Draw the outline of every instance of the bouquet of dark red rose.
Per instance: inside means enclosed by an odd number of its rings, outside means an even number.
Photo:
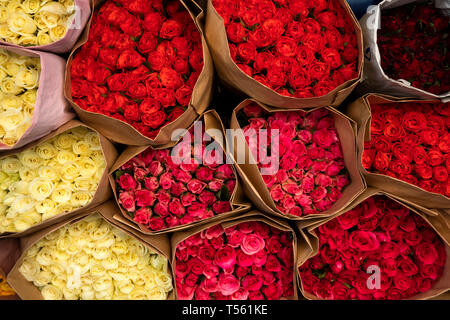
[[[430,290],[440,280],[447,262],[446,246],[433,228],[421,217],[395,201],[385,196],[372,196],[353,209],[315,229],[316,236],[319,240],[319,250],[316,256],[306,261],[299,269],[303,291],[310,298],[333,299],[406,299],[421,294],[424,299]],[[446,279],[437,289],[434,295],[444,292],[449,289],[450,285]]]
[[[271,225],[273,221],[269,224],[264,220],[247,218],[245,222],[237,223],[225,228],[219,224],[205,229],[190,236],[177,244],[174,256],[174,271],[178,300],[278,300],[282,298],[293,298],[296,291],[293,271],[294,267],[294,239],[292,230],[288,231]]]
[[[104,120],[119,130],[136,131],[115,135],[113,130],[107,129],[109,138],[115,141],[131,145],[144,145],[153,144],[162,128],[182,117],[182,126],[190,125],[197,115],[191,105],[201,113],[207,107],[211,89],[211,84],[202,83],[201,93],[196,101],[191,100],[200,75],[204,70],[204,62],[212,70],[208,56],[204,61],[205,50],[199,30],[187,10],[179,1],[145,0],[107,0],[94,12],[86,42],[75,53],[68,69],[71,92],[65,92],[73,101],[75,109],[82,119],[88,123],[94,122],[99,126],[106,126]],[[105,115],[110,120],[98,116],[94,119],[92,113]],[[169,142],[167,138],[159,145]],[[119,121],[111,122],[111,118]],[[123,129],[125,124],[130,125]]]
[[[362,156],[362,165],[368,172],[381,174],[396,178],[419,187],[427,191],[444,195],[450,198],[450,103],[441,103],[399,102],[386,104],[374,104],[370,106],[372,113],[370,129],[370,141],[364,143],[364,152]]]
[[[364,185],[353,161],[345,162],[341,141],[341,137],[345,136],[346,155],[356,160],[356,145],[350,138],[353,133],[350,124],[344,124],[346,120],[342,119],[327,108],[322,108],[307,113],[303,111],[285,111],[271,112],[249,99],[235,109],[234,126],[240,127],[252,158],[247,164],[256,163],[252,166],[243,166],[243,171],[255,190],[269,208],[278,214],[293,219],[310,215],[325,214],[331,214],[331,210],[338,200],[342,198],[344,190],[354,181],[353,185],[345,201],[341,201],[339,206],[345,206],[347,201],[363,191]],[[335,124],[336,117],[340,128],[339,133]],[[347,169],[348,163],[353,163],[352,167]],[[240,155],[236,154],[238,164]],[[239,146],[240,151],[245,149]]]
[[[269,97],[269,94],[300,99],[326,96],[345,83],[358,78],[360,69],[360,46],[357,35],[361,37],[359,28],[345,2],[336,0],[325,1],[265,0],[248,1],[234,0],[212,0],[209,9],[211,13],[206,22],[206,35],[220,76],[255,99],[267,104],[280,107],[286,107],[282,100]],[[223,51],[219,25],[216,16],[217,12],[223,20],[232,61],[227,61]],[[234,70],[228,66],[233,60],[242,73],[238,78],[228,74]],[[235,82],[245,74],[254,79],[258,83],[243,80],[242,84]],[[329,103],[310,105],[314,107],[330,105],[335,101],[330,100]],[[258,96],[260,92],[264,92],[262,85],[266,87],[265,94]],[[298,108],[304,106],[296,99]]]
[[[378,36],[378,42],[381,58],[381,65],[384,71],[389,78],[407,80],[414,87],[439,95],[450,92],[450,71],[448,48],[450,44],[449,31],[449,17],[445,16],[440,9],[435,8],[432,0],[425,3],[414,3],[382,11],[381,29]]]

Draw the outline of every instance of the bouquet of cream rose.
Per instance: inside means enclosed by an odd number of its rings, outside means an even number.
[[[106,167],[106,163],[97,133],[85,127],[80,126],[71,129],[37,145],[15,154],[9,155],[0,160],[0,233],[25,231],[34,225],[64,212],[70,212],[85,206],[90,203],[96,191],[100,180]]]
[[[23,261],[18,270],[26,280],[32,282],[40,291],[45,300],[94,300],[109,300],[116,299],[121,300],[166,299],[172,288],[172,278],[168,270],[168,260],[163,256],[150,251],[147,246],[106,222],[103,218],[96,214],[87,217],[77,223],[65,226],[49,234],[27,250]]]
[[[48,45],[64,38],[75,16],[75,4],[74,0],[60,0],[56,1],[42,0],[22,0],[4,1],[0,1],[0,40],[22,46],[27,46]]]
[[[40,59],[36,57],[31,57],[19,55],[10,51],[0,49],[0,142],[8,146],[13,146],[24,134],[31,125],[35,106],[40,75],[41,68]]]

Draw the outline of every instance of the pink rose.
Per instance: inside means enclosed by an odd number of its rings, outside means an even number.
[[[242,250],[237,250],[236,258],[237,262],[238,265],[244,267],[248,267],[252,266],[254,258],[253,256],[245,254]]]
[[[224,233],[224,230],[220,224],[219,224],[209,228],[204,231],[204,237],[209,240],[219,237]]]
[[[119,177],[118,182],[120,186],[121,189],[126,190],[135,190],[137,186],[137,182],[135,180],[130,174],[126,173],[124,174],[123,174]]]
[[[198,218],[202,218],[204,215],[206,211],[206,207],[205,204],[198,202],[193,202],[187,209],[188,213],[191,217]]]
[[[144,180],[145,188],[149,190],[150,191],[156,191],[159,187],[159,183],[157,178],[155,177],[146,177]]]
[[[222,294],[226,296],[230,296],[231,295],[239,290],[240,284],[239,280],[234,277],[233,275],[229,274],[224,274],[219,277],[218,289]]]
[[[166,191],[160,190],[156,195],[159,203],[164,205],[168,205],[171,199],[170,195],[166,192]]]
[[[182,205],[179,199],[175,198],[169,203],[168,207],[169,211],[169,212],[179,217],[183,216],[185,213],[185,209]]]
[[[231,234],[228,235],[228,245],[229,245],[235,248],[239,247],[241,244],[245,234],[238,230],[234,230]]]
[[[243,239],[241,246],[242,251],[248,255],[253,255],[264,249],[265,245],[265,241],[264,240],[261,236],[254,234],[246,234]]]
[[[167,172],[166,172],[162,174],[159,179],[159,183],[162,189],[166,190],[170,189],[172,185],[174,182],[173,178],[171,174]]]
[[[230,246],[227,245],[217,250],[214,260],[215,264],[223,269],[230,269],[235,265],[236,261],[236,254],[234,249]]]
[[[184,207],[188,207],[189,206],[195,201],[196,201],[196,196],[191,193],[183,193],[185,194],[181,195],[181,202]]]
[[[327,193],[327,192],[326,188],[322,187],[316,187],[310,194],[310,195],[314,202],[317,202],[324,199],[326,197]]]
[[[270,190],[270,194],[272,198],[275,202],[280,200],[283,199],[285,194],[280,185],[276,185]]]
[[[211,277],[213,278],[205,278],[200,285],[200,286],[205,292],[212,293],[216,292],[218,289],[218,281],[216,277]]]
[[[162,203],[157,203],[154,207],[153,209],[154,213],[158,215],[163,218],[169,215],[169,212],[168,205],[160,204]]]
[[[135,167],[134,170],[134,177],[137,181],[141,181],[145,178],[148,173],[148,170],[145,169],[140,167]]]
[[[177,169],[176,169],[172,172],[174,179],[183,183],[188,183],[192,178],[192,176],[187,172],[183,170]]]
[[[212,206],[214,213],[219,214],[232,211],[231,210],[231,206],[229,202],[227,201],[217,201],[219,202],[215,202]]]
[[[325,188],[331,185],[332,184],[332,180],[329,176],[322,174],[318,174],[315,178],[315,184],[321,187],[323,187]]]
[[[258,291],[261,289],[262,285],[262,280],[258,277],[254,275],[248,275],[242,279],[242,287],[247,290],[250,291]]]
[[[154,231],[156,231],[161,230],[165,228],[165,221],[161,218],[152,218],[149,223],[149,228]]]
[[[147,225],[148,225],[149,222],[152,215],[152,212],[150,208],[142,208],[138,210],[137,210],[134,217],[134,221],[135,221],[140,224]]]
[[[152,206],[156,200],[155,195],[153,192],[143,189],[141,190],[136,190],[135,193],[136,201],[136,205],[141,207]]]
[[[206,167],[201,167],[197,169],[196,174],[197,179],[198,179],[201,181],[208,182],[212,180],[213,178],[213,172],[210,168]]]
[[[227,164],[225,164],[218,167],[215,173],[215,178],[222,179],[228,179],[235,178],[234,172],[231,165]]]
[[[348,185],[350,182],[347,176],[345,175],[339,175],[341,176],[337,176],[336,181],[336,185],[338,188],[342,188]]]
[[[196,179],[193,179],[187,183],[187,187],[189,191],[195,194],[197,194],[201,193],[206,186],[207,185],[203,182]]]
[[[214,179],[216,180],[213,180],[208,183],[208,187],[211,191],[216,192],[218,192],[221,188],[223,184],[223,180],[219,179]]]
[[[124,209],[129,212],[134,212],[135,210],[135,200],[133,194],[129,192],[121,192],[119,196],[119,204],[121,204]]]
[[[203,275],[207,278],[209,279],[217,277],[219,274],[219,267],[213,264],[210,264],[206,265],[203,271]]]
[[[160,162],[158,161],[152,161],[152,162],[148,168],[151,175],[157,177],[155,176],[159,176],[162,173],[164,169]]]
[[[204,190],[198,197],[199,201],[203,203],[208,206],[209,206],[215,202],[216,200],[216,196],[211,192]]]

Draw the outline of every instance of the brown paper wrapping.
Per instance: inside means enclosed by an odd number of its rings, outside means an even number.
[[[15,262],[19,256],[19,239],[4,239],[0,241],[0,277],[3,277],[6,282],[6,277],[9,272],[12,268]],[[4,296],[0,296],[0,300],[18,300],[19,298],[15,293],[14,295]]]
[[[351,9],[345,0],[339,0],[339,2],[351,18],[355,28],[358,46],[358,77],[350,80],[342,84],[326,95],[318,97],[306,98],[298,98],[283,96],[255,80],[239,69],[232,59],[230,54],[224,21],[214,8],[211,0],[207,0],[207,13],[205,23],[205,34],[215,65],[219,78],[229,85],[243,92],[249,96],[265,104],[272,106],[286,108],[312,108],[326,106],[339,106],[345,99],[353,91],[360,81],[363,67],[363,40],[361,28]]]
[[[254,161],[248,161],[253,158],[246,143],[245,144],[245,149],[238,149],[238,144],[228,142],[228,145],[234,145],[232,152],[236,161],[240,158],[245,160],[245,164],[238,164],[236,167],[242,179],[245,193],[252,201],[259,210],[280,217],[292,220],[315,220],[325,218],[330,216],[344,208],[360,194],[363,192],[366,187],[357,167],[357,156],[355,134],[355,125],[353,121],[338,111],[331,107],[327,107],[334,116],[335,124],[342,146],[345,165],[349,173],[352,182],[342,191],[342,196],[330,209],[320,213],[306,216],[298,217],[283,214],[276,206],[263,179],[257,166]],[[291,109],[276,109],[268,107],[252,99],[247,99],[238,105],[233,112],[231,122],[231,129],[241,129],[237,119],[237,115],[240,110],[251,103],[256,103],[268,112],[287,111],[296,111]],[[239,140],[246,141],[241,130],[237,135]]]
[[[305,234],[306,238],[310,238],[307,242],[309,245],[305,254],[297,259],[297,274],[298,278],[299,288],[304,297],[310,300],[322,300],[312,294],[304,291],[301,281],[300,273],[298,272],[298,268],[307,260],[317,255],[319,248],[319,240],[314,231],[318,227],[343,214],[351,210],[364,201],[369,198],[378,195],[384,195],[401,204],[420,216],[428,222],[445,243],[447,258],[445,264],[444,271],[438,282],[434,284],[430,290],[424,293],[419,294],[409,298],[406,300],[422,300],[434,298],[439,298],[440,295],[450,290],[450,231],[449,216],[440,215],[436,216],[431,216],[422,212],[416,207],[409,205],[388,193],[375,188],[369,188],[343,210],[328,218],[317,222],[307,221],[302,221],[297,223],[297,228]],[[308,257],[307,252],[311,253]]]
[[[218,224],[222,225],[224,229],[244,222],[257,221],[265,223],[280,230],[285,231],[292,232],[293,237],[294,263],[294,268],[296,268],[295,260],[296,262],[298,260],[296,247],[304,241],[304,239],[298,239],[296,234],[287,222],[276,218],[266,216],[256,211],[251,211],[240,217],[234,216],[223,219],[219,221],[213,222],[187,230],[174,233],[171,237],[172,257],[172,273],[175,279],[176,261],[176,249],[178,244],[191,236]],[[294,296],[283,298],[283,300],[298,300],[296,270],[294,270],[293,282],[294,288]],[[177,297],[175,280],[174,281],[174,286],[175,296]]]
[[[204,64],[203,69],[199,76],[194,88],[191,99],[186,111],[174,121],[162,127],[155,139],[151,139],[143,135],[129,124],[123,121],[101,114],[87,111],[82,109],[72,100],[71,79],[71,66],[74,54],[81,46],[87,42],[92,21],[93,14],[92,14],[84,31],[75,45],[67,61],[65,76],[65,86],[64,90],[65,96],[81,120],[87,124],[95,128],[106,137],[111,140],[118,143],[134,146],[154,145],[153,146],[168,144],[171,140],[171,135],[174,130],[184,128],[194,122],[207,108],[212,98],[212,87],[214,75],[214,67],[204,35],[201,27],[204,14],[202,10],[197,6],[199,12],[195,17],[193,11],[193,6],[191,3],[189,11],[199,31],[202,40]],[[96,11],[103,4],[105,0],[93,0],[93,5]],[[188,6],[181,0],[183,6],[188,9]]]
[[[108,171],[111,167],[116,159],[118,154],[113,144],[100,134],[99,133],[100,142],[104,158],[106,162],[105,170],[100,180],[96,191],[90,203],[84,207],[75,210],[71,212],[67,212],[61,213],[47,220],[41,222],[22,232],[0,234],[0,239],[5,238],[10,238],[23,237],[54,224],[59,223],[70,217],[77,216],[81,212],[97,206],[110,198],[112,193],[108,185]],[[95,129],[76,120],[73,120],[68,122],[56,130],[44,137],[26,146],[19,149],[3,153],[2,158],[6,156],[19,153],[31,147],[33,147],[58,135],[73,128],[81,126],[86,127],[98,133]]]
[[[396,178],[381,174],[368,172],[362,165],[362,157],[364,150],[364,141],[369,141],[371,137],[370,135],[371,119],[371,110],[370,105],[375,104],[404,103],[440,103],[440,100],[428,101],[414,100],[390,97],[385,95],[373,94],[369,94],[360,98],[347,106],[347,110],[346,114],[354,120],[358,125],[357,141],[358,151],[358,160],[357,162],[358,168],[363,175],[369,185],[390,193],[412,203],[422,206],[422,211],[428,211],[431,215],[433,210],[427,208],[450,209],[450,199],[444,195],[435,193],[429,192],[419,187]]]
[[[26,280],[18,270],[24,259],[24,253],[32,246],[48,234],[64,226],[75,223],[90,215],[97,213],[110,224],[124,232],[128,235],[146,244],[149,249],[167,258],[170,266],[170,246],[169,239],[166,235],[154,236],[136,235],[131,229],[116,221],[113,217],[119,209],[113,201],[109,201],[91,210],[87,210],[77,216],[68,218],[67,220],[54,225],[26,237],[20,238],[20,248],[18,252],[20,256],[15,262],[14,266],[8,276],[7,281],[16,292],[21,299],[26,300],[44,300],[38,288],[33,283]],[[169,300],[173,300],[174,295],[172,290],[168,297]]]
[[[185,225],[181,225],[157,231],[151,231],[143,225],[136,222],[132,219],[122,207],[120,207],[121,215],[116,215],[115,218],[119,221],[142,233],[150,235],[172,232],[194,227],[203,224],[223,219],[225,217],[238,215],[247,211],[248,211],[252,205],[245,200],[237,172],[234,170],[236,178],[236,186],[230,199],[232,211],[202,220],[196,221]],[[149,147],[129,147],[120,155],[116,162],[112,167],[109,174],[109,181],[115,198],[118,204],[118,195],[116,191],[116,185],[114,177],[114,172],[127,162],[147,149]],[[224,138],[225,130],[221,121],[218,115],[215,111],[211,110],[203,114],[204,115],[200,118],[203,122],[205,131],[210,130],[219,130],[224,135],[221,137],[216,137],[211,133],[213,139],[218,142],[224,151],[225,155],[227,154],[224,142]],[[175,146],[178,142],[172,142],[164,146],[155,147],[151,147],[155,149],[166,149]],[[233,162],[232,167],[236,167]]]

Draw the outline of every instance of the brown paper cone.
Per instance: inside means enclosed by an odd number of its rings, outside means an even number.
[[[442,239],[446,246],[447,259],[445,264],[445,268],[443,274],[437,283],[435,283],[429,291],[413,296],[407,300],[421,300],[435,298],[450,290],[450,228],[445,222],[445,216],[431,217],[427,214],[422,212],[417,209],[406,204],[390,194],[375,188],[368,188],[368,189],[344,209],[327,219],[318,222],[302,221],[297,223],[297,227],[300,232],[303,232],[309,240],[310,246],[306,249],[311,253],[309,257],[305,254],[297,260],[297,272],[299,287],[300,291],[307,299],[314,300],[322,300],[312,294],[304,291],[301,280],[300,273],[298,272],[298,268],[306,262],[310,258],[316,256],[319,250],[319,240],[314,230],[324,224],[351,210],[364,201],[371,197],[378,195],[384,195],[401,204],[420,216],[430,224],[431,226]]]
[[[22,232],[0,234],[0,239],[5,238],[23,237],[54,224],[59,223],[70,217],[76,216],[81,212],[97,206],[110,198],[112,194],[108,184],[108,172],[115,161],[117,157],[117,151],[112,143],[100,134],[99,135],[101,148],[106,164],[105,170],[100,180],[96,191],[90,203],[83,207],[70,212],[61,213],[47,220],[41,222]],[[44,137],[19,149],[7,152],[2,154],[2,157],[18,153],[35,146],[73,128],[81,126],[88,128],[98,133],[95,129],[76,120],[73,120],[68,122],[56,130]]]
[[[85,211],[77,216],[69,218],[65,221],[51,226],[45,229],[20,239],[20,248],[19,253],[20,257],[16,260],[14,266],[8,276],[7,281],[16,292],[21,299],[26,300],[44,300],[38,288],[33,283],[26,280],[18,270],[23,262],[26,251],[44,237],[54,231],[64,226],[75,223],[90,215],[98,213],[101,216],[110,224],[130,236],[144,243],[151,250],[167,258],[170,266],[170,247],[169,238],[165,235],[156,236],[150,237],[141,235],[137,235],[127,227],[114,220],[113,216],[117,213],[118,209],[114,202],[110,201],[90,210]],[[173,300],[174,296],[173,291],[168,295],[168,300]]]
[[[211,0],[207,0],[207,13],[205,23],[205,34],[215,65],[219,78],[229,85],[243,92],[249,96],[265,104],[276,107],[289,108],[313,108],[327,106],[339,106],[345,99],[350,94],[360,81],[363,67],[363,41],[361,28],[351,9],[345,0],[339,0],[339,2],[351,18],[356,32],[358,47],[358,77],[342,84],[326,95],[318,97],[308,98],[296,98],[283,96],[255,80],[239,69],[232,59],[230,53],[224,22],[222,18],[217,12],[214,7]]]
[[[118,143],[134,146],[138,146],[151,145],[155,146],[167,144],[171,141],[171,135],[174,130],[184,128],[194,122],[207,108],[212,98],[212,88],[214,73],[214,68],[213,64],[206,41],[203,35],[203,31],[200,27],[204,15],[201,10],[196,17],[190,9],[189,11],[200,33],[202,39],[204,64],[203,69],[195,85],[190,102],[186,111],[174,121],[162,127],[155,139],[151,139],[143,135],[129,124],[123,121],[97,113],[84,110],[77,105],[72,99],[71,78],[71,66],[74,55],[79,48],[87,42],[93,15],[91,15],[85,30],[74,47],[69,57],[66,65],[65,82],[65,96],[81,120],[95,128],[106,137],[111,140]],[[96,11],[101,7],[105,0],[93,0],[93,5]],[[179,1],[188,9],[184,1]]]
[[[276,206],[263,179],[257,166],[254,161],[247,145],[242,131],[239,132],[237,139],[244,141],[245,146],[244,149],[238,149],[238,145],[235,140],[233,143],[228,142],[228,145],[233,145],[235,150],[232,150],[234,158],[238,163],[237,168],[242,180],[245,193],[249,197],[259,210],[276,216],[293,220],[315,220],[328,217],[343,209],[359,195],[365,190],[365,184],[357,168],[356,147],[356,143],[352,120],[333,108],[327,107],[334,116],[335,124],[342,146],[345,165],[349,173],[352,182],[343,190],[341,198],[328,210],[317,214],[299,217],[283,214]],[[268,112],[287,111],[296,111],[291,109],[276,109],[268,107],[252,99],[247,99],[238,105],[233,112],[231,122],[231,129],[241,129],[237,117],[238,112],[246,106],[252,103],[256,103]],[[239,163],[238,159],[246,159],[244,164]]]
[[[218,224],[222,225],[224,229],[244,222],[255,221],[259,221],[283,231],[292,232],[293,238],[294,260],[294,268],[296,268],[295,261],[297,261],[297,245],[305,240],[303,239],[298,239],[296,234],[286,221],[285,221],[272,217],[265,216],[256,211],[251,211],[240,217],[235,216],[222,219],[222,220],[195,227],[187,230],[174,233],[171,238],[172,256],[172,273],[175,279],[176,261],[176,249],[178,244],[191,236]],[[294,286],[294,296],[292,297],[283,298],[283,300],[298,300],[298,297],[296,281],[297,281],[296,270],[294,270],[293,284]],[[176,288],[176,282],[174,285],[175,296],[177,297]]]
[[[362,156],[364,152],[364,141],[369,141],[371,137],[370,135],[371,119],[371,105],[376,104],[403,103],[420,103],[424,104],[431,103],[438,103],[441,101],[433,101],[407,100],[403,98],[396,98],[383,95],[373,94],[369,94],[360,98],[347,106],[347,114],[358,123],[357,143],[358,149],[358,162],[357,160],[358,169],[361,171],[369,186],[373,186],[417,205],[421,206],[423,211],[427,211],[431,216],[434,213],[428,208],[450,209],[450,199],[444,195],[430,192],[409,183],[396,178],[381,174],[368,172],[362,165]]]

